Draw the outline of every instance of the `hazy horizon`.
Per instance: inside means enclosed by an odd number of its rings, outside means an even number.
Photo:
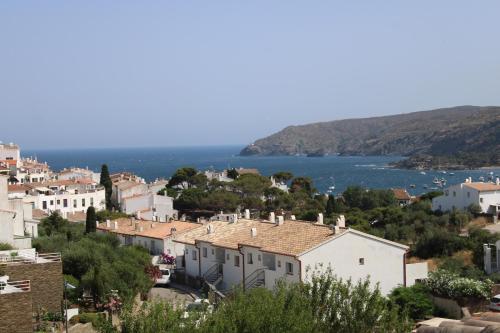
[[[23,150],[43,149],[96,148],[243,146],[289,126],[333,120],[390,115],[465,105],[500,105],[500,45],[497,41],[499,30],[496,17],[500,9],[500,2],[442,1],[438,3],[426,0],[418,2],[348,3],[338,1],[282,2],[255,1],[248,3],[226,1],[198,2],[194,1],[140,3],[128,1],[104,3],[98,1],[74,2],[5,1],[0,3],[0,37],[3,43],[0,55],[0,141],[19,143]]]

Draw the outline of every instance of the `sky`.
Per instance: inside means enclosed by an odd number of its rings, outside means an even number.
[[[0,4],[0,141],[18,143],[25,149],[226,145],[246,144],[271,134],[287,126],[322,121],[393,114],[460,105],[500,105],[500,1],[314,1],[273,0],[233,1],[34,1],[2,0]]]

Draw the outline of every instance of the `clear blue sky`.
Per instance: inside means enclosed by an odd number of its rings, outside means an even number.
[[[345,118],[392,114],[465,104],[480,105],[500,105],[500,1],[231,1],[12,1],[2,0],[0,7],[0,140],[18,142],[25,148],[103,147],[246,144],[290,125]]]

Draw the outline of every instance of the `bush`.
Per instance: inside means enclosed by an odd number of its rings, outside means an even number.
[[[431,293],[440,296],[456,299],[470,297],[482,299],[487,299],[491,296],[492,281],[488,279],[482,281],[469,278],[460,277],[458,274],[444,270],[438,269],[437,271],[429,273],[429,277],[424,282],[429,289]]]
[[[97,327],[100,320],[105,317],[104,313],[96,313],[90,312],[88,313],[82,313],[77,316],[76,321],[83,324],[91,322],[94,327]]]
[[[11,245],[7,243],[0,243],[0,251],[12,250],[13,249],[12,245]]]
[[[429,292],[425,285],[417,284],[410,287],[399,287],[394,289],[389,296],[389,299],[399,306],[401,310],[407,311],[408,315],[414,320],[423,319],[433,314],[434,308],[431,298],[429,296]]]

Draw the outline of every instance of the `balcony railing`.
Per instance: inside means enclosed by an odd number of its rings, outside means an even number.
[[[22,292],[28,292],[32,289],[31,288],[30,280],[21,280],[17,281],[8,281],[6,282],[0,281],[0,294],[8,294]]]
[[[16,254],[16,251],[11,251],[11,255],[0,255],[0,265],[19,264],[31,264],[35,263],[56,262],[61,262],[61,253],[35,253],[34,255],[30,253],[21,253],[20,255]]]

